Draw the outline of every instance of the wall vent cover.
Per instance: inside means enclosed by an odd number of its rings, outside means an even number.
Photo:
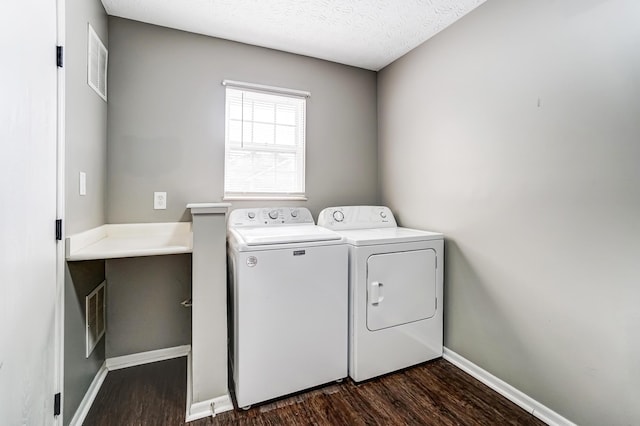
[[[105,287],[106,281],[104,281],[99,285],[85,298],[86,310],[86,357],[88,358],[101,338],[105,333]]]
[[[88,28],[88,59],[87,63],[88,69],[88,83],[103,100],[107,101],[107,75],[108,53],[106,48],[91,25],[89,23]]]

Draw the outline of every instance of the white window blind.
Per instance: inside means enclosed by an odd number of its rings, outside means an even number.
[[[306,98],[302,96],[292,96],[226,85],[225,175],[225,198],[257,198],[264,197],[297,198],[304,197],[305,187],[305,126]]]

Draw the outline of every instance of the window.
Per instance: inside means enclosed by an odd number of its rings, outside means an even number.
[[[225,81],[226,87],[225,175],[224,190],[226,199],[241,198],[304,198],[305,186],[305,125],[306,97],[304,92],[283,93],[283,88],[276,92],[265,89],[253,89],[260,86],[247,84],[241,88]]]

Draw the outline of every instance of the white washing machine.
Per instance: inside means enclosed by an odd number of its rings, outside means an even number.
[[[362,381],[442,356],[443,350],[443,234],[398,227],[392,212],[387,207],[375,206],[328,207],[319,214],[318,225],[334,230],[346,238],[349,249],[349,375],[354,381]]]
[[[245,407],[326,383],[341,380],[347,376],[348,342],[348,248],[339,234],[316,225],[310,212],[305,208],[286,208],[237,209],[231,212],[228,223],[228,259],[229,263],[231,332],[230,357],[235,394],[238,406]]]

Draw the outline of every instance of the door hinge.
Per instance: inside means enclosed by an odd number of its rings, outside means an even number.
[[[63,61],[64,57],[63,52],[63,46],[56,46],[56,50],[57,66],[58,67],[62,68],[63,66]]]
[[[56,219],[55,224],[55,236],[57,241],[61,241],[62,239],[62,219]]]
[[[61,393],[56,393],[54,396],[54,416],[57,416],[61,414]]]

